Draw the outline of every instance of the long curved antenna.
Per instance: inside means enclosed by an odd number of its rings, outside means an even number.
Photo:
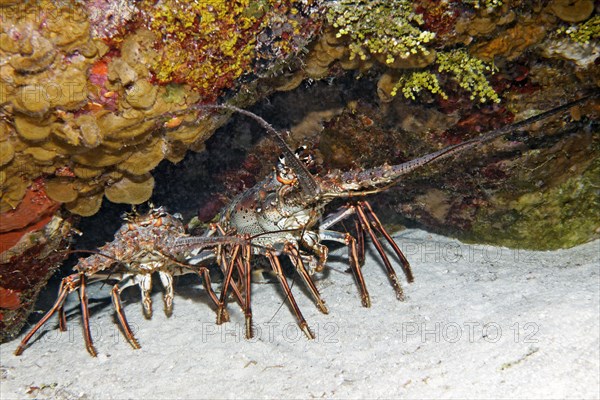
[[[256,121],[272,136],[286,157],[286,163],[293,169],[297,176],[302,190],[306,195],[313,199],[319,197],[320,189],[305,165],[300,161],[286,143],[281,133],[261,117],[251,112],[232,105],[224,104],[207,104],[203,105],[195,105],[186,110],[203,110],[216,109],[233,111],[249,117]]]
[[[490,131],[479,137],[471,139],[455,145],[449,146],[440,150],[404,163],[383,168],[379,167],[358,171],[348,171],[341,174],[341,182],[347,182],[349,186],[354,186],[350,191],[326,193],[321,195],[326,198],[363,196],[369,194],[380,192],[395,184],[399,177],[433,162],[441,160],[479,145],[493,140],[510,132],[545,119],[600,95],[600,91],[596,91],[576,100],[569,102],[516,123]],[[366,189],[366,187],[377,187],[374,189]],[[362,183],[362,187],[355,187]],[[367,190],[359,190],[363,187]]]

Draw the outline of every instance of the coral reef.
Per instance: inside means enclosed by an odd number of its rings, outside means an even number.
[[[592,39],[596,39],[600,38],[600,16],[597,15],[578,25],[573,25],[567,28],[562,27],[557,30],[557,33],[563,33],[570,37],[570,39],[578,43],[583,44],[588,43]]]
[[[66,253],[62,251],[68,247],[71,233],[71,223],[59,215],[55,215],[40,221],[42,223],[31,227],[14,246],[0,254],[0,343],[13,338],[23,326],[34,306],[39,292],[46,284],[51,275],[55,272],[66,257]],[[7,238],[3,232],[0,236],[0,242]]]
[[[436,36],[432,32],[420,30],[418,26],[424,23],[422,16],[414,12],[411,1],[401,0],[381,1],[383,0],[367,1],[341,0],[332,3],[328,10],[327,17],[331,26],[337,30],[336,37],[340,38],[346,34],[349,38],[350,61],[358,56],[363,61],[371,56],[383,59],[386,64],[393,64],[396,58],[405,59],[419,53],[427,55],[430,51],[425,45]]]
[[[493,70],[464,49],[444,49],[444,43],[455,44],[447,39],[460,11],[448,3],[439,4],[425,0],[416,6],[413,2],[396,0],[391,1],[360,2],[346,1],[334,2],[329,8],[327,16],[330,26],[308,56],[305,69],[308,76],[318,78],[325,76],[334,62],[338,61],[342,69],[358,69],[363,73],[377,64],[387,69],[378,85],[378,93],[383,101],[391,101],[400,90],[408,98],[416,100],[415,94],[425,90],[444,99],[448,97],[441,84],[438,75],[445,75],[448,71],[461,88],[482,102],[489,100],[499,102],[498,96],[485,77]],[[492,2],[488,8],[500,6],[502,2]],[[439,31],[441,37],[439,43],[435,40]],[[479,9],[479,1],[474,5]],[[425,25],[433,31],[424,29]]]
[[[540,43],[546,57],[558,57],[576,62],[579,66],[586,67],[593,63],[598,52],[597,35],[598,17],[594,15],[593,2],[588,0],[572,1],[553,0],[544,6],[526,7],[519,1],[468,1],[434,2],[430,0],[411,2],[397,0],[393,1],[359,2],[345,1],[332,2],[327,15],[329,26],[308,55],[304,71],[308,77],[318,79],[339,75],[339,67],[344,70],[357,70],[363,75],[370,70],[382,71],[378,91],[381,101],[391,101],[399,91],[412,100],[432,98],[424,93],[434,94],[433,98],[441,103],[450,96],[467,95],[473,100],[500,102],[501,95],[493,85],[494,64],[516,60]],[[567,34],[580,45],[559,40],[556,34],[545,40],[559,26],[558,33]],[[578,23],[569,27],[560,26],[563,22]],[[453,85],[452,81],[459,81],[459,85]]]
[[[295,1],[288,2],[243,0],[234,2],[218,0],[206,2],[183,2],[171,0],[156,1],[145,1],[140,4],[146,28],[162,39],[156,44],[161,56],[152,61],[151,69],[156,80],[161,83],[186,83],[198,92],[205,101],[214,101],[226,89],[231,89],[237,79],[252,72],[260,76],[267,74],[271,76],[292,56],[305,46],[316,27],[306,23],[310,20],[311,7]]]
[[[34,2],[1,2],[0,7],[0,215],[2,222],[2,256],[7,258],[24,239],[40,236],[39,245],[18,252],[2,267],[4,272],[21,268],[37,289],[19,289],[22,306],[16,311],[29,310],[54,265],[46,250],[51,247],[57,249],[63,245],[41,243],[55,234],[42,228],[55,217],[61,204],[72,213],[88,217],[99,211],[104,197],[113,202],[139,204],[150,199],[154,188],[153,170],[163,160],[179,162],[188,150],[202,150],[206,139],[228,119],[227,115],[199,116],[198,112],[186,111],[193,104],[214,102],[228,92],[232,102],[245,107],[274,89],[268,84],[303,48],[320,27],[319,1],[215,1],[203,2],[106,0],[53,2],[43,0]],[[5,317],[3,328],[9,331],[27,316],[25,311],[17,317]],[[45,271],[32,270],[28,263],[47,258]],[[15,300],[15,288],[2,284],[3,297]],[[41,201],[37,203],[29,201],[35,192]]]
[[[290,2],[284,5],[278,2],[260,1],[186,3],[175,1],[147,1],[135,3],[123,0],[118,2],[56,3],[46,1],[2,6],[3,25],[0,34],[0,50],[2,58],[1,94],[4,116],[0,122],[1,180],[0,213],[16,208],[33,179],[44,177],[49,197],[66,205],[67,209],[81,215],[91,215],[99,209],[104,192],[113,201],[137,204],[148,200],[152,193],[152,180],[148,175],[163,159],[178,162],[188,149],[201,149],[203,141],[225,121],[224,117],[198,119],[194,112],[172,118],[166,116],[198,102],[213,102],[226,90],[235,89],[243,77],[273,74],[301,49],[319,26],[318,19],[311,19],[318,7],[309,2]],[[256,100],[247,97],[236,101],[240,103]]]
[[[330,3],[327,13],[329,25],[320,39],[313,47],[306,60],[304,71],[309,78],[321,78],[327,75],[332,64],[337,61],[344,70],[360,69],[363,73],[378,63],[390,68],[422,68],[434,62],[436,52],[429,44],[437,34],[419,27],[424,24],[423,16],[415,11],[411,2],[403,0],[379,1],[339,1]]]
[[[491,71],[491,67],[480,60],[469,56],[465,50],[453,50],[448,52],[439,52],[436,59],[437,71],[441,74],[450,72],[450,79],[456,81],[461,89],[469,93],[470,100],[477,100],[483,103],[489,100],[498,103],[500,99],[485,77],[484,71]],[[428,71],[401,73],[399,79],[392,86],[388,94],[385,89],[393,82],[386,83],[388,77],[384,74],[378,85],[380,89],[379,93],[381,100],[390,101],[400,89],[405,97],[416,101],[415,94],[425,90],[433,94],[437,94],[447,101],[448,96],[441,87],[438,75]]]

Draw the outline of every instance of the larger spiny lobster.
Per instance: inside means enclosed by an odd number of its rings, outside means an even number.
[[[314,160],[301,149],[294,153],[287,145],[282,134],[260,117],[248,111],[229,105],[214,105],[196,106],[197,110],[222,109],[237,112],[255,119],[278,143],[283,153],[273,173],[262,181],[237,197],[222,211],[219,222],[206,232],[204,237],[190,237],[183,239],[187,245],[202,244],[206,238],[214,235],[233,236],[244,236],[248,239],[243,251],[243,261],[239,259],[222,265],[232,265],[225,273],[225,280],[221,294],[217,316],[217,323],[222,322],[227,291],[235,270],[243,283],[245,294],[244,309],[246,320],[246,337],[252,337],[251,287],[249,258],[252,253],[266,256],[281,285],[302,329],[308,338],[314,337],[295,300],[281,267],[279,256],[283,254],[289,258],[312,295],[319,310],[328,313],[325,303],[311,277],[312,272],[322,270],[327,260],[328,248],[321,242],[334,241],[347,245],[349,252],[349,261],[358,285],[363,306],[370,307],[370,298],[361,269],[364,259],[364,238],[366,233],[371,238],[384,264],[391,284],[398,300],[404,300],[404,293],[394,268],[378,236],[382,236],[393,249],[408,282],[414,281],[409,262],[385,229],[367,201],[361,200],[350,202],[332,214],[324,216],[325,206],[338,197],[353,199],[383,191],[396,184],[402,176],[433,162],[444,159],[566,110],[597,95],[596,93],[555,108],[520,122],[486,133],[481,136],[398,165],[389,165],[363,170],[344,171],[334,170],[321,175],[314,175],[309,172],[309,166]],[[355,217],[356,238],[348,233],[330,229],[336,224],[350,217]],[[215,257],[214,251],[202,251],[189,261],[193,263],[202,263]]]

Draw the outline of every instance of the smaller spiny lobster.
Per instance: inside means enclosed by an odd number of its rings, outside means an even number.
[[[60,331],[66,330],[66,316],[64,310],[64,304],[68,294],[78,290],[80,298],[83,320],[84,338],[87,350],[93,357],[97,354],[90,331],[88,303],[86,292],[86,286],[91,283],[103,280],[117,280],[111,291],[112,301],[120,324],[126,338],[133,348],[138,349],[140,345],[128,323],[121,302],[120,293],[129,286],[138,285],[141,291],[144,314],[149,319],[152,314],[151,290],[152,286],[152,275],[157,272],[164,288],[164,308],[167,315],[172,313],[174,292],[173,287],[173,277],[186,274],[197,274],[201,276],[205,289],[226,320],[228,316],[219,305],[219,301],[211,286],[209,271],[205,266],[193,266],[181,261],[189,256],[185,228],[180,216],[167,213],[163,207],[154,208],[150,205],[150,210],[144,214],[133,213],[123,215],[124,223],[117,232],[113,241],[99,248],[97,252],[89,257],[80,259],[74,268],[77,272],[64,278],[61,282],[57,299],[53,306],[35,326],[25,335],[15,352],[16,356],[21,354],[34,334],[46,323],[51,316],[58,312]],[[225,261],[224,257],[219,256],[228,245],[233,247],[231,259],[235,261],[243,240],[230,236],[207,238],[194,241],[194,248],[215,252],[215,259]],[[231,283],[235,293],[239,293],[235,284]]]

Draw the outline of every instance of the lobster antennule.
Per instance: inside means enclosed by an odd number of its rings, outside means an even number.
[[[381,191],[394,184],[398,178],[435,161],[441,160],[482,144],[489,142],[510,132],[532,124],[569,109],[599,95],[598,91],[578,99],[564,104],[519,122],[490,131],[479,137],[471,139],[455,145],[449,146],[433,153],[393,166],[388,165],[364,170],[338,173],[337,179],[338,183],[338,190],[333,193],[325,193],[322,197],[345,197],[360,196]]]
[[[236,244],[242,245],[246,242],[243,238],[234,236],[215,237],[199,236],[190,236],[184,237],[177,238],[174,245],[177,247],[190,247],[201,248],[213,246],[217,245]]]

